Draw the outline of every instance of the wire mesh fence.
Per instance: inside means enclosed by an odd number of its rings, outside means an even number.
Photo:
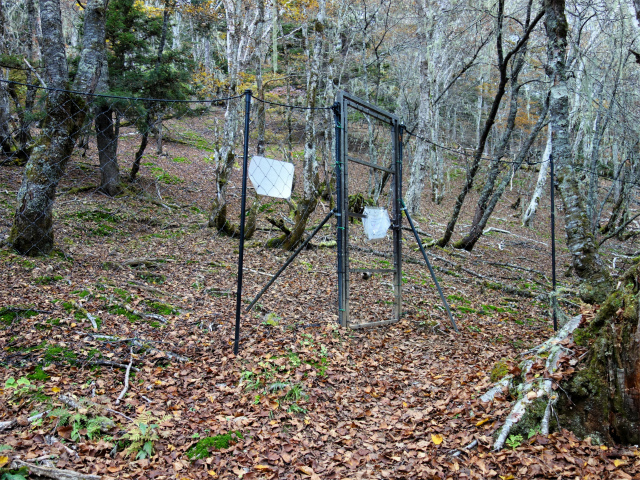
[[[2,117],[0,164],[0,236],[19,246],[15,239],[26,233],[34,239],[18,249],[24,254],[49,254],[61,259],[47,267],[29,266],[29,260],[15,260],[16,270],[1,272],[7,286],[16,272],[29,273],[33,284],[44,287],[73,279],[64,273],[75,269],[89,294],[76,300],[85,311],[119,316],[133,308],[151,327],[163,314],[150,297],[137,307],[128,299],[133,292],[145,292],[175,306],[184,300],[211,307],[199,315],[198,324],[231,335],[237,282],[239,221],[242,208],[242,179],[245,160],[250,181],[246,201],[244,285],[239,301],[246,320],[268,324],[285,317],[304,324],[338,321],[340,302],[337,274],[340,268],[336,249],[339,229],[334,114],[330,107],[306,108],[303,92],[289,91],[284,97],[273,92],[251,100],[245,159],[243,110],[247,96],[187,101],[159,100],[69,93],[52,117],[51,104],[60,92],[14,82],[2,83],[10,99]],[[395,199],[393,182],[394,140],[389,123],[356,110],[345,113],[349,131],[345,147],[350,160],[344,201],[351,215],[346,226],[349,257],[348,280],[352,324],[385,322],[393,317],[395,303],[393,227],[373,242],[365,232],[366,208],[379,207],[393,223]],[[472,308],[461,305],[465,293],[442,280],[463,274],[486,288],[501,288],[517,296],[543,297],[550,287],[550,241],[542,232],[488,237],[482,249],[492,249],[490,261],[477,254],[429,253],[455,315],[483,314],[485,305]],[[402,311],[421,319],[446,315],[407,225],[399,229],[404,271],[400,280],[405,296]],[[422,239],[436,235],[444,226],[427,213],[416,219]],[[0,308],[38,308],[29,295],[16,292],[5,298]],[[535,179],[528,170],[513,173],[512,184],[524,193]],[[465,166],[452,157],[449,163],[447,182],[454,182]],[[497,212],[497,222],[515,228],[508,205]],[[560,249],[558,262],[568,264],[570,253]],[[474,212],[466,210],[460,222],[463,230]],[[514,257],[512,250],[529,249],[533,254]],[[512,309],[518,302],[512,299],[498,309]],[[409,139],[404,166],[412,160]],[[39,195],[46,200],[44,205],[30,202]],[[93,294],[106,287],[109,297]]]

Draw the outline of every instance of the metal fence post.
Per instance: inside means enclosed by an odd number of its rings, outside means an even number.
[[[552,266],[552,314],[554,331],[557,331],[557,315],[556,311],[557,307],[556,286],[556,263],[555,240],[555,196],[554,187],[555,181],[553,155],[551,153],[549,157],[550,167],[550,190],[551,212],[551,244]]]
[[[243,175],[242,180],[241,203],[240,235],[238,265],[236,305],[236,316],[234,346],[234,354],[238,355],[239,345],[242,292],[243,270],[244,242],[246,207],[247,180],[248,172],[248,154],[250,114],[252,90],[245,90],[245,115],[244,134],[243,157]]]

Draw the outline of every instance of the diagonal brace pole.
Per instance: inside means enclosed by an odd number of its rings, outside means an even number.
[[[286,261],[278,271],[256,296],[246,308],[245,311],[250,311],[255,304],[267,290],[298,255],[308,244],[332,216],[336,213],[335,210],[331,210],[317,227],[313,231],[310,235]]]
[[[459,333],[459,331],[452,315],[447,301],[443,293],[427,255],[422,244],[422,242],[416,230],[413,222],[407,210],[403,199],[402,202],[402,206],[420,249],[423,256],[430,272],[432,278],[436,286],[439,293],[441,299],[455,331]]]

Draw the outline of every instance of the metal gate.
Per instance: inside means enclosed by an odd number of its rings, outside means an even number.
[[[402,228],[402,138],[404,127],[396,116],[346,92],[339,92],[334,107],[336,122],[336,198],[338,274],[338,320],[341,326],[348,326],[352,328],[361,328],[394,323],[400,320],[402,304],[402,269],[401,258]],[[350,245],[350,218],[364,218],[361,213],[350,211],[349,204],[349,165],[354,163],[389,174],[392,241],[392,268],[351,268],[349,255]],[[364,272],[368,274],[391,275],[394,301],[391,318],[373,321],[357,321],[350,316],[350,304],[352,289],[351,274]],[[350,136],[349,111],[356,111],[373,118],[382,124],[387,126],[391,144],[391,160],[387,166],[376,164],[349,154]]]

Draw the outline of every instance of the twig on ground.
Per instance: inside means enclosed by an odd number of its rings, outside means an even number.
[[[133,361],[133,347],[130,347],[130,361],[126,369],[125,375],[124,386],[123,390],[122,391],[118,397],[115,402],[116,405],[119,405],[121,400],[127,392],[129,387],[129,376]]]
[[[129,280],[128,283],[137,286],[137,287],[162,296],[175,298],[177,299],[182,298],[177,295],[149,286],[137,281]]]
[[[126,368],[129,366],[127,365],[115,362],[103,360],[94,360],[96,361],[91,361],[87,362],[88,364],[95,365],[110,366],[122,368]],[[139,368],[131,366],[131,370],[137,371],[141,370]]]
[[[485,235],[491,232],[503,233],[506,234],[514,236],[530,242],[536,243],[546,246],[544,247],[549,247],[546,243],[535,240],[522,236],[513,233],[509,231],[492,227],[489,227],[483,231],[483,235]]]
[[[73,307],[75,308],[87,318],[91,323],[94,330],[98,330],[97,318],[86,310],[86,309],[76,302],[72,302]]]
[[[243,270],[251,272],[257,274],[266,276],[273,277],[273,275],[265,272],[263,272],[256,270],[247,268],[243,268]]]

